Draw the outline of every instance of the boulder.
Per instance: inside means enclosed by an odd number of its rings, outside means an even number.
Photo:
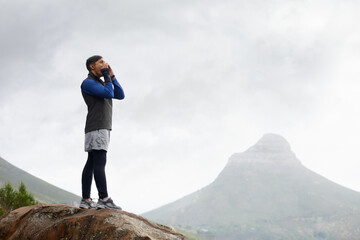
[[[76,207],[65,205],[38,204],[34,206],[22,207],[0,217],[0,239],[5,240],[25,239],[38,240],[50,239],[75,240],[81,239],[86,240],[129,240],[133,239],[142,240],[178,240],[187,239],[182,235],[175,232],[170,228],[163,225],[157,224],[137,215],[123,211],[118,210],[106,209],[97,210],[93,209],[81,209]]]

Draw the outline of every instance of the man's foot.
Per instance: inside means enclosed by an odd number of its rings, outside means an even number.
[[[79,208],[86,209],[95,209],[96,207],[96,203],[91,199],[88,201],[84,199],[82,199],[80,203]]]
[[[109,198],[105,200],[99,199],[97,205],[97,209],[109,208],[118,210],[122,210],[122,208],[114,204],[113,200],[110,198]]]

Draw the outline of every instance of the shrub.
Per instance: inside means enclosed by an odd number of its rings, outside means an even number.
[[[34,198],[32,194],[27,192],[26,188],[23,182],[21,182],[20,187],[19,185],[18,191],[13,189],[12,185],[10,183],[6,183],[3,188],[0,188],[0,206],[5,213],[9,212],[15,209],[20,207],[34,205],[38,203]],[[0,211],[0,216],[1,214],[1,209]]]

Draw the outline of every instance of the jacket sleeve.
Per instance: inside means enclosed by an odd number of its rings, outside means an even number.
[[[102,98],[114,98],[114,88],[112,83],[110,82],[106,82],[104,86],[94,80],[90,79],[85,79],[81,86],[81,90],[87,94],[97,97]]]
[[[113,83],[114,87],[114,97],[115,99],[119,99],[120,100],[125,98],[125,95],[123,89],[120,84],[117,80],[116,78],[115,78],[112,83]]]

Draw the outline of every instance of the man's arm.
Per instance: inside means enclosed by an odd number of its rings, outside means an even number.
[[[93,80],[89,79],[86,79],[81,86],[81,88],[85,93],[101,98],[106,98],[111,99],[109,98],[114,98],[114,90],[113,85],[111,81],[110,74],[110,69],[108,68],[105,68],[101,69],[101,72],[104,77],[105,82],[105,86],[102,85]]]
[[[125,95],[123,89],[120,84],[115,77],[112,82],[114,86],[114,97],[115,99],[119,99],[120,100],[125,98]]]
[[[104,86],[94,80],[90,79],[87,79],[82,83],[81,88],[84,93],[95,96],[101,98],[114,98],[114,91],[113,84],[110,82],[106,82]]]
[[[114,86],[114,98],[116,99],[120,99],[118,100],[124,99],[125,95],[124,96],[124,92],[120,84],[115,77],[113,70],[110,65],[108,65],[109,73],[111,77],[110,77],[112,80],[112,82]]]

